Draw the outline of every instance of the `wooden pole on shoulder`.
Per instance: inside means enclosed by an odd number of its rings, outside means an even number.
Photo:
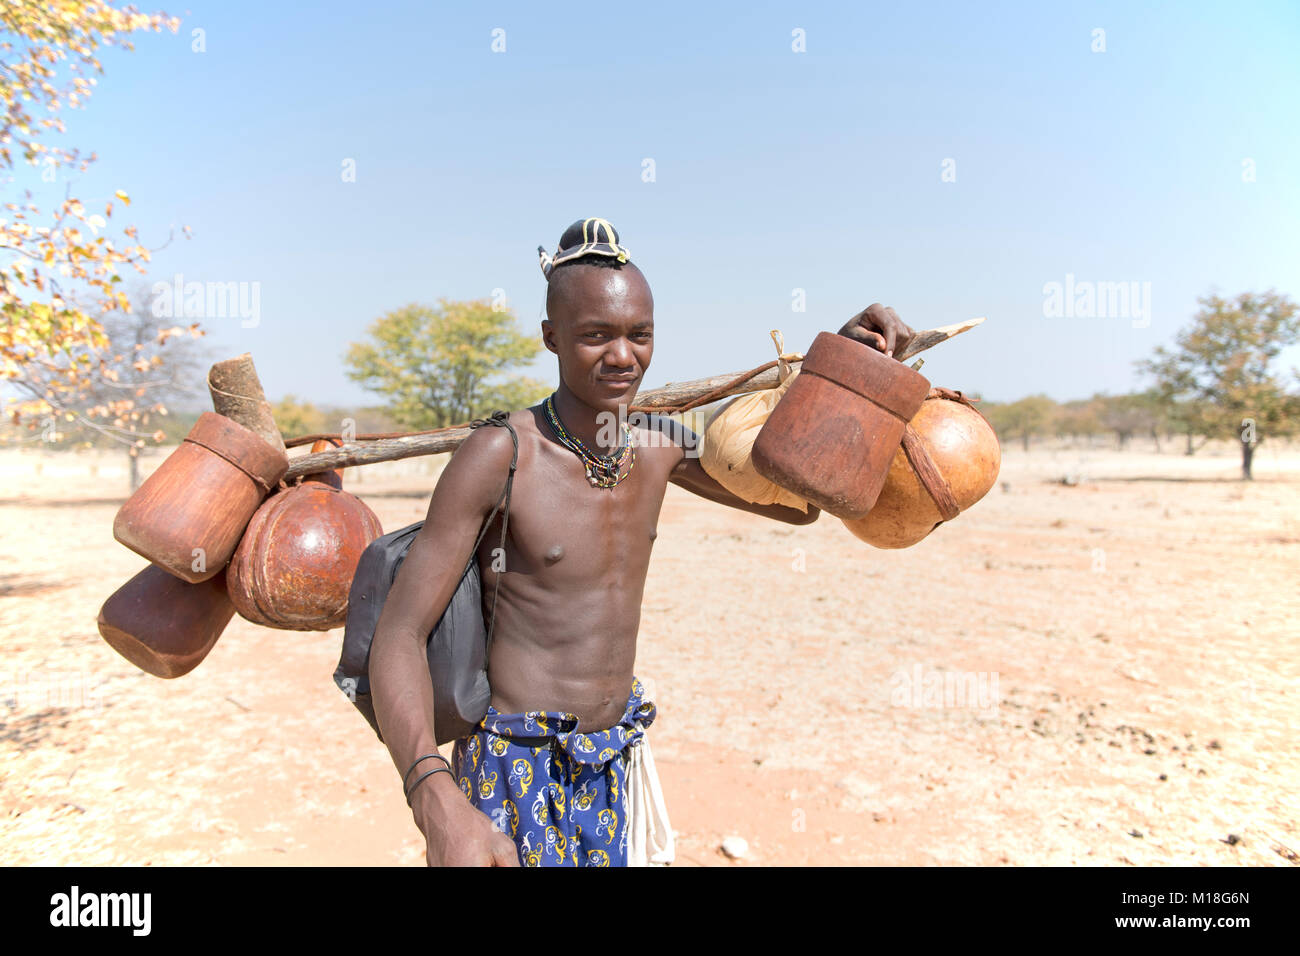
[[[286,482],[297,477],[336,468],[357,466],[454,451],[472,432],[465,427],[440,431],[435,434],[421,435],[356,442],[291,460]],[[680,383],[673,383],[640,393],[630,410],[650,412],[663,408],[672,408],[710,393],[744,374],[739,371]],[[902,361],[983,323],[984,317],[916,333],[912,341],[896,358]],[[779,383],[779,370],[774,367],[720,393],[717,399],[776,387]],[[797,367],[802,363],[792,360],[791,365]]]

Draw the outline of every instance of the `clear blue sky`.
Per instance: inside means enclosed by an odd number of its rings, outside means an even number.
[[[75,188],[80,196],[133,195],[129,218],[152,245],[184,223],[195,233],[158,254],[150,278],[260,283],[260,325],[245,329],[235,317],[204,322],[221,354],[252,351],[268,391],[346,407],[379,401],[346,379],[340,356],[376,316],[406,303],[485,297],[503,288],[526,330],[536,330],[545,288],[535,247],[553,250],[565,225],[588,215],[610,218],[650,281],[656,300],[657,348],[645,387],[753,366],[773,356],[767,330],[779,327],[793,350],[877,300],[893,306],[916,329],[987,315],[985,326],[928,354],[925,375],[1000,401],[1042,391],[1060,400],[1138,387],[1133,365],[1187,322],[1201,293],[1275,289],[1300,298],[1300,8],[1294,3],[759,4],[317,3],[300,5],[204,0],[179,10],[180,33],[141,36],[133,53],[110,52],[89,108],[69,114],[69,139],[102,157]],[[1151,320],[1044,316],[1044,284],[1074,280],[1150,282]],[[555,383],[554,357],[544,351],[533,373]],[[791,311],[793,288],[806,289],[807,312]],[[491,52],[493,28],[505,29],[506,52]],[[791,51],[793,29],[806,31],[806,53]],[[642,182],[642,159],[655,160],[656,182]],[[343,160],[356,160],[356,182],[342,182]],[[942,182],[944,159],[955,160],[956,182]],[[1095,28],[1105,29],[1105,53],[1092,52]],[[192,52],[193,29],[203,29],[206,52]],[[1243,159],[1254,160],[1256,182],[1243,182]]]

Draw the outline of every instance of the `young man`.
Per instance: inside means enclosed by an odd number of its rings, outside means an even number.
[[[656,716],[633,672],[641,602],[661,504],[669,481],[712,501],[793,524],[811,524],[820,512],[750,504],[731,494],[705,473],[692,449],[695,436],[668,418],[652,418],[640,427],[623,427],[654,352],[653,300],[647,283],[608,221],[591,217],[567,228],[553,257],[539,249],[548,284],[542,341],[558,357],[560,385],[546,401],[509,415],[519,440],[503,572],[493,554],[500,528],[489,529],[477,553],[486,596],[500,582],[489,662],[491,708],[475,733],[457,742],[451,767],[429,756],[412,773],[411,805],[432,865],[620,865],[627,861],[626,787],[629,750]],[[424,643],[456,588],[482,524],[501,496],[515,445],[504,428],[479,428],[458,448],[439,479],[424,523],[390,591],[370,649],[370,674],[375,713],[397,769],[404,774],[419,757],[436,754],[431,686]],[[841,333],[890,352],[905,346],[913,332],[891,311],[875,304],[846,323]]]

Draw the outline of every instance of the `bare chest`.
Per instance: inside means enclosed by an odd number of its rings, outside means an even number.
[[[500,547],[501,517],[495,519],[479,550],[480,564],[486,569],[495,560],[499,570],[533,576],[549,584],[565,580],[592,583],[609,576],[619,577],[647,569],[672,460],[662,449],[638,448],[633,471],[613,488],[594,487],[588,482],[582,462],[570,452],[539,447],[520,464],[513,485],[506,543],[503,554]]]

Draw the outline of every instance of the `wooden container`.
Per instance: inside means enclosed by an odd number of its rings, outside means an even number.
[[[872,348],[835,333],[821,332],[806,354],[799,374],[760,431],[752,449],[753,466],[762,476],[836,517],[854,519],[865,516],[881,493],[892,459],[900,444],[905,424],[918,411],[931,386],[918,372]]]
[[[114,523],[114,538],[185,582],[198,583],[214,577],[226,566],[257,506],[288,470],[287,456],[253,432],[219,414],[204,413],[184,441],[120,508]]]
[[[259,625],[288,630],[327,630],[342,626],[346,621],[349,592],[362,551],[382,533],[382,524],[370,508],[357,498],[341,489],[341,475],[336,469],[308,477],[300,484],[271,495],[253,515],[227,570],[227,591],[240,616]],[[312,448],[313,453],[328,445],[321,440]]]
[[[194,669],[208,654],[233,616],[235,609],[227,596],[224,575],[220,573],[207,581],[195,584],[185,582],[154,565],[149,565],[120,588],[105,602],[98,616],[98,628],[105,641],[126,659],[148,673],[161,678],[177,678]]]

